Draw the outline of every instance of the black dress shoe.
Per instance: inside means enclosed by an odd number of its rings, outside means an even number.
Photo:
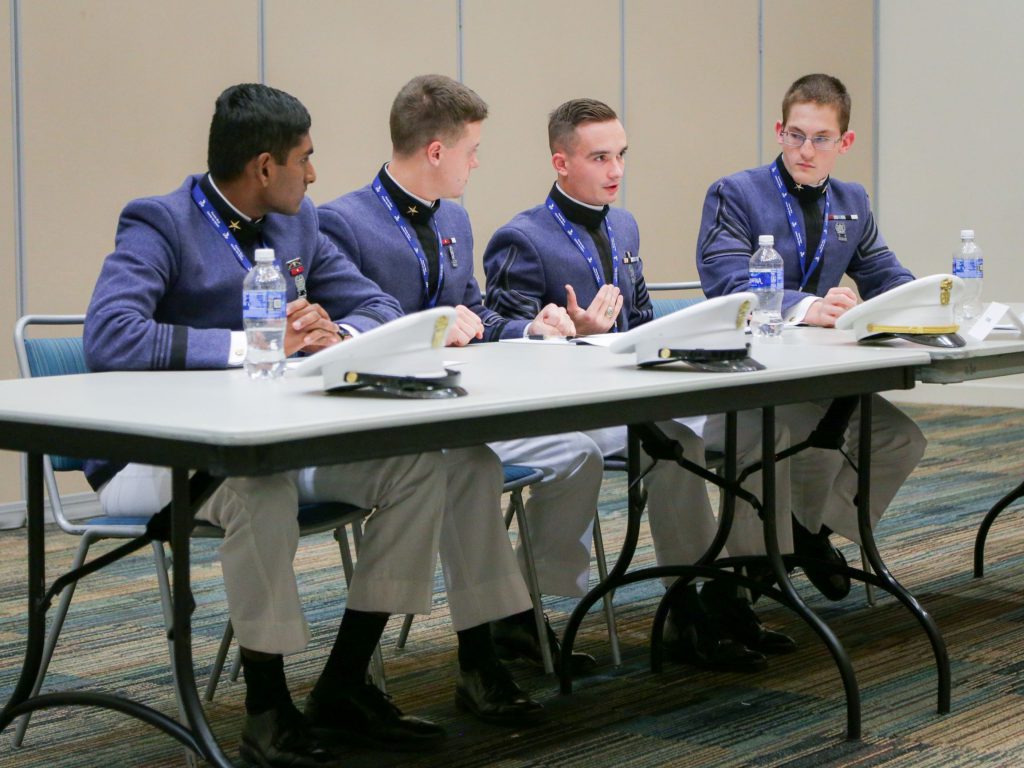
[[[498,657],[504,661],[525,660],[538,667],[543,667],[543,659],[535,624],[531,614],[528,622],[521,620],[518,616],[505,618],[491,623],[491,635]],[[598,666],[594,657],[586,653],[574,651],[571,656],[571,674],[575,677],[591,674]],[[561,646],[557,636],[545,617],[545,629],[553,663],[556,674],[560,674]]]
[[[824,527],[817,534],[812,534],[799,523],[794,516],[793,525],[794,553],[802,557],[811,558],[833,565],[845,567],[847,562],[842,552],[832,544],[829,537],[830,531]],[[846,574],[838,573],[826,565],[819,566],[809,564],[802,567],[810,582],[828,599],[834,601],[841,600],[849,594],[851,587],[851,580]]]
[[[764,654],[775,655],[792,653],[797,650],[797,643],[786,634],[769,629],[763,624],[748,601],[741,597],[731,597],[708,609],[714,611],[721,627],[735,639],[751,650]]]
[[[540,721],[544,715],[542,705],[532,699],[515,683],[507,669],[498,661],[478,669],[458,671],[456,686],[456,705],[483,721],[494,724],[514,726],[529,725]]]
[[[674,661],[692,665],[702,669],[731,672],[755,672],[767,668],[767,660],[763,653],[751,649],[719,630],[711,628],[701,621],[692,621],[673,615],[673,611],[666,622],[663,637],[663,646],[668,657]]]
[[[239,750],[241,757],[249,763],[260,768],[315,768],[335,762],[336,757],[317,737],[311,730],[307,722],[290,702],[287,707],[274,709],[255,715],[250,714],[246,716]]]
[[[445,730],[440,726],[427,720],[405,715],[392,703],[391,698],[372,685],[364,684],[358,686],[339,688],[323,700],[310,694],[305,705],[306,717],[315,733],[326,741],[350,743],[386,749],[407,750],[434,746],[446,737]]]

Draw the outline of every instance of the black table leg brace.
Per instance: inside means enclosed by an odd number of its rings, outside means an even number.
[[[775,454],[774,408],[763,408],[762,459],[736,477],[736,414],[726,414],[726,461],[724,479],[683,457],[681,447],[663,435],[654,425],[630,426],[628,448],[629,497],[626,535],[621,555],[607,578],[580,601],[566,626],[562,646],[561,692],[566,695],[573,690],[569,660],[578,629],[589,608],[606,593],[624,585],[654,578],[679,577],[660,602],[653,621],[651,636],[652,670],[659,671],[662,663],[661,635],[673,594],[697,577],[724,578],[735,584],[752,588],[794,610],[825,642],[841,674],[847,701],[847,738],[858,739],[861,733],[861,713],[859,691],[849,657],[831,629],[807,607],[789,581],[787,568],[821,561],[779,554],[774,504],[775,463],[808,448],[841,450],[849,420],[859,403],[856,396],[835,399],[813,432],[801,443]],[[718,533],[706,553],[691,566],[662,566],[626,573],[635,551],[646,498],[640,486],[640,442],[655,460],[672,460],[719,486],[725,495]],[[938,673],[938,713],[947,713],[950,705],[950,671],[944,643],[932,618],[889,572],[876,548],[870,522],[871,395],[860,396],[861,416],[858,485],[858,522],[865,554],[875,573],[847,567],[833,570],[884,589],[894,595],[922,625],[932,645]],[[731,529],[736,495],[742,497],[758,511],[764,522],[767,557],[781,589],[772,589],[739,574],[721,570],[725,567],[765,561],[760,556],[717,560]],[[762,471],[764,505],[738,485],[756,471]]]
[[[45,570],[43,480],[43,455],[30,453],[27,457],[27,515],[29,570],[28,598],[29,614],[25,658],[16,689],[0,714],[0,732],[20,715],[41,709],[65,706],[93,706],[114,710],[134,717],[164,732],[219,768],[229,768],[233,765],[220,750],[205,718],[195,687],[191,650],[191,615],[194,609],[189,570],[189,541],[194,522],[194,513],[212,494],[223,480],[196,472],[190,479],[188,470],[173,469],[172,502],[151,519],[146,533],[59,577],[50,589],[45,588]],[[46,614],[54,597],[65,587],[143,547],[153,540],[171,541],[173,563],[173,632],[175,677],[188,722],[187,726],[150,707],[114,694],[86,691],[43,694],[30,699],[29,694],[39,673],[45,636]]]

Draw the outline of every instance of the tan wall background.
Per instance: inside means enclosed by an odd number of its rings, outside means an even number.
[[[943,0],[906,0],[881,4],[879,53],[880,167],[876,204],[880,228],[902,261],[919,276],[949,271],[961,228],[973,228],[985,255],[984,301],[1024,302],[1024,262],[1021,258],[1021,212],[1024,208],[1024,155],[1015,136],[1024,122],[1024,49],[1020,44],[1020,30],[1024,24],[1024,5],[1014,0],[986,0],[972,4]],[[919,387],[901,397],[920,401],[1024,407],[1024,375],[945,387]]]
[[[388,4],[357,0],[222,0],[216,4],[194,0],[20,0],[23,191],[27,312],[84,312],[103,257],[110,251],[119,210],[132,197],[169,191],[187,174],[204,168],[206,133],[214,99],[226,84],[260,79],[261,54],[267,83],[296,94],[311,110],[319,180],[310,193],[319,203],[367,183],[388,155],[387,114],[393,94],[410,76],[431,71],[460,77],[490,103],[491,115],[484,132],[481,161],[463,199],[474,223],[478,259],[491,232],[518,211],[541,201],[552,179],[546,142],[546,114],[564,99],[585,95],[605,100],[622,113],[631,143],[624,201],[641,223],[645,269],[651,282],[695,278],[694,247],[703,192],[715,178],[774,157],[772,131],[782,93],[793,77],[811,70],[835,71],[855,92],[857,145],[844,174],[873,187],[873,0],[855,0],[822,13],[820,3],[809,0],[732,0],[721,4],[698,0],[399,0]],[[0,120],[0,266],[10,278],[0,286],[0,330],[8,340],[16,313],[12,120]],[[10,4],[0,2],[0,100],[11,105]],[[11,454],[0,454],[0,504],[21,498],[17,462]],[[17,375],[9,342],[0,339],[0,377]]]

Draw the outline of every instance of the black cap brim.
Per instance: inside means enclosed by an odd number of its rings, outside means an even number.
[[[353,393],[359,395],[392,398],[417,399],[445,399],[465,396],[468,392],[458,385],[462,372],[446,368],[443,376],[405,376],[352,372],[346,375],[345,382],[326,390],[333,394]]]
[[[950,349],[966,346],[966,341],[957,333],[926,334],[898,333],[879,333],[859,339],[857,343],[868,343],[883,342],[893,338],[897,338],[926,346]]]

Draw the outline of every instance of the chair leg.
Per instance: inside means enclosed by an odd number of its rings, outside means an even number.
[[[342,526],[334,530],[334,537],[338,543],[343,566],[343,570],[347,587],[349,586],[354,572],[354,561],[346,527]],[[375,685],[383,693],[387,693],[387,686],[383,660],[380,644],[378,643],[371,660],[371,676]],[[353,521],[351,525],[354,545],[357,555],[362,533],[360,521]],[[411,616],[406,618],[411,624]]]
[[[207,684],[205,692],[205,701],[212,702],[224,665],[233,637],[233,627],[229,619],[226,625],[210,675]]]
[[[621,666],[622,661],[614,606],[613,603],[614,591],[605,593],[603,597],[603,603],[613,664],[615,667]],[[599,579],[603,582],[607,577],[607,564],[599,515],[595,512],[593,530],[593,539]]]
[[[864,586],[867,605],[874,608],[876,602],[874,594],[874,588],[872,584],[865,582]],[[863,570],[869,573],[872,573],[871,565],[866,556],[864,548],[861,546],[860,551],[861,566]]]
[[[405,648],[406,643],[414,618],[414,614],[405,614],[402,625],[396,643],[396,649],[401,650]]]
[[[45,643],[38,676],[30,694],[30,698],[38,695],[42,685],[55,649],[56,644],[71,603],[77,583],[73,582],[62,591],[61,598]],[[81,540],[72,564],[72,570],[79,568],[83,564],[94,538],[88,531],[82,535]],[[32,713],[27,713],[18,720],[14,737],[13,743],[16,748],[21,747]]]
[[[232,682],[237,682],[241,672],[241,649],[237,650],[233,659],[231,667],[229,671],[229,680]]]
[[[542,601],[525,510],[521,490],[513,490],[511,494],[510,505],[518,524],[520,544],[523,548],[526,564],[526,581],[533,606],[533,610],[545,673],[554,674],[554,667],[549,645],[547,641],[546,623],[544,617]]]

